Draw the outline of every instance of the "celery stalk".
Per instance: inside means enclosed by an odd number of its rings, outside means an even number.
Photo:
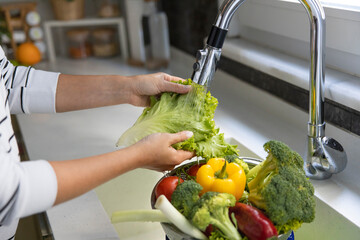
[[[147,210],[139,209],[140,210],[136,210],[118,211],[113,213],[111,218],[111,222],[113,223],[126,222],[165,222],[170,223],[170,222],[166,216],[159,210],[155,209],[151,210]]]
[[[164,195],[160,195],[162,196],[159,196],[155,204],[155,208],[156,208],[162,211],[162,212],[171,222],[173,224],[182,231],[187,234],[198,239],[205,240],[208,238],[197,228],[190,223],[169,201]]]

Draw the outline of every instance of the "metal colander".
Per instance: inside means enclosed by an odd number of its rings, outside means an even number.
[[[164,229],[165,233],[170,240],[196,240],[196,239],[184,233],[175,226],[173,224],[167,223],[161,223],[163,229]],[[250,168],[258,164],[264,160],[248,157],[238,157],[243,160],[248,164]],[[166,173],[158,182],[159,183],[163,178],[176,175],[178,172],[178,167],[170,172]],[[197,160],[195,160],[185,164],[178,166],[184,169],[184,171],[185,171],[197,162]],[[155,194],[155,186],[154,188],[151,195],[151,205],[154,210],[155,203],[156,199]],[[186,174],[184,173],[185,174],[180,174],[180,177],[186,180]],[[287,239],[289,238],[284,238]]]

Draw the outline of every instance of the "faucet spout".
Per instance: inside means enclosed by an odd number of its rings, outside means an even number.
[[[225,40],[229,25],[233,16],[236,11],[245,0],[224,0],[220,8],[215,22],[212,27],[209,35],[207,41],[206,45],[203,50],[198,50],[196,54],[196,61],[193,66],[194,72],[193,70],[192,80],[196,83],[203,85],[209,86],[213,78],[215,71],[216,71],[216,67],[221,55],[221,49]]]
[[[299,0],[308,14],[310,21],[310,65],[309,88],[309,117],[307,139],[307,152],[304,158],[304,168],[308,177],[315,179],[325,179],[331,177],[332,174],[340,172],[345,169],[347,161],[347,156],[342,146],[336,140],[325,137],[324,104],[325,99],[324,95],[325,73],[324,65],[325,27],[325,12],[319,0]],[[217,64],[220,59],[221,51],[231,19],[236,11],[245,0],[224,0],[220,8],[215,22],[208,37],[207,42],[203,50],[198,50],[196,57],[196,61],[193,66],[194,71],[191,79],[198,84],[209,86],[215,73]]]

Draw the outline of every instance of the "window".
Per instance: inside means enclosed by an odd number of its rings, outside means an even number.
[[[360,9],[360,2],[357,0],[322,0],[320,1],[324,7],[330,7],[340,9],[356,10],[359,11]],[[295,0],[281,0],[283,1],[294,2],[298,2]]]
[[[237,11],[231,23],[228,36],[234,36],[239,35],[244,38],[300,58],[309,59],[309,53],[310,26],[308,16],[302,5],[297,0],[247,0]],[[358,40],[360,39],[360,1],[356,0],[323,0],[322,3],[325,9],[326,21],[326,61],[327,66],[350,74],[360,76],[360,44]]]

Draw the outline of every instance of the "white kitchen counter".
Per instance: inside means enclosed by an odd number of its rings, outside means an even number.
[[[95,190],[81,197],[58,206],[48,211],[49,218],[56,240],[83,239],[121,239],[165,239],[159,223],[130,223],[111,225],[108,216],[114,211],[124,209],[150,208],[150,194],[153,186],[162,174],[147,170],[139,169],[121,176],[101,186]],[[214,96],[219,99],[219,106],[215,115],[215,121],[227,137],[233,137],[261,157],[265,157],[266,153],[262,150],[262,146],[268,139],[275,139],[283,141],[302,155],[305,151],[305,147],[307,120],[307,114],[281,101],[222,72],[217,72],[210,90]],[[29,116],[19,115],[18,120],[30,158],[37,159],[58,160],[75,158],[93,155],[115,150],[115,144],[119,136],[132,125],[140,114],[142,109],[127,105],[117,106],[59,114],[37,114]],[[325,181],[313,181],[316,189],[316,196],[324,203],[354,224],[360,227],[360,190],[359,186],[360,178],[360,162],[357,158],[360,154],[360,138],[328,125],[326,131],[327,135],[336,138],[344,147],[348,155],[348,165],[344,172],[340,173]],[[144,69],[128,67],[120,59],[104,60],[93,59],[86,61],[60,60],[56,63],[52,64],[41,64],[38,68],[47,69],[72,74],[119,74],[128,75],[146,73]],[[173,50],[172,54],[175,58],[166,72],[186,78],[191,76],[193,61],[192,57]],[[329,237],[321,239],[339,239],[333,226],[328,226]]]

